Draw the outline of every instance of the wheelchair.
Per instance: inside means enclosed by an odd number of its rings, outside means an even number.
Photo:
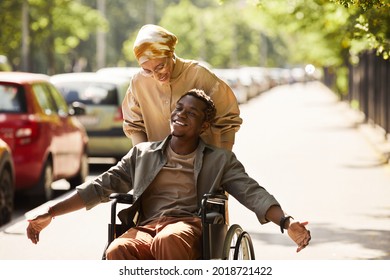
[[[255,255],[252,241],[248,232],[244,231],[237,223],[230,226],[226,225],[226,204],[228,199],[225,194],[205,194],[202,199],[201,206],[199,213],[202,223],[202,260],[216,259],[223,260],[255,260]],[[102,259],[106,260],[105,253],[111,242],[129,229],[129,226],[116,222],[117,208],[118,204],[133,204],[133,196],[130,194],[124,194],[114,193],[110,195],[111,205],[111,219],[108,225],[108,240],[103,253]]]

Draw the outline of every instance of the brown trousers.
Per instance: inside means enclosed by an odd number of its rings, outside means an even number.
[[[106,252],[106,258],[109,260],[175,260],[198,259],[201,257],[201,237],[202,233],[201,224],[201,219],[198,217],[163,217],[143,226],[138,226],[130,229],[111,243]]]

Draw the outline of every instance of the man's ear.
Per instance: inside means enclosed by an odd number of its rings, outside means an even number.
[[[210,123],[208,121],[204,121],[202,125],[201,134],[210,128]]]

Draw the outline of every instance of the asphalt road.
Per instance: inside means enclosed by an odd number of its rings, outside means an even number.
[[[245,122],[237,135],[234,151],[246,167],[248,174],[253,177],[279,200],[286,212],[297,220],[309,222],[309,228],[312,234],[311,244],[299,253],[295,253],[295,246],[286,234],[282,235],[278,227],[272,224],[260,225],[253,214],[231,198],[230,205],[230,222],[239,224],[250,233],[255,247],[256,259],[271,260],[347,260],[390,259],[390,171],[389,164],[383,160],[383,148],[387,149],[388,143],[366,124],[359,124],[360,116],[352,111],[321,83],[312,83],[278,87],[264,93],[246,104],[241,105],[241,114]],[[93,260],[100,259],[106,239],[107,223],[109,219],[109,204],[100,205],[89,211],[82,211],[55,218],[50,226],[42,232],[40,242],[37,246],[28,241],[25,234],[26,219],[46,209],[50,202],[26,213],[1,229],[0,236],[0,260]]]

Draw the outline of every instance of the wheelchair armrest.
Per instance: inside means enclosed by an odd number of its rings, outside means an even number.
[[[209,193],[204,195],[201,203],[200,214],[203,223],[208,224],[221,224],[225,223],[225,204],[228,198],[225,194],[217,193]]]
[[[226,194],[218,193],[207,193],[209,194],[204,194],[203,199],[204,203],[208,203],[223,204],[228,200],[228,198]]]
[[[118,203],[131,204],[133,204],[133,196],[132,194],[124,193],[113,193],[109,196],[110,200],[114,200]]]

